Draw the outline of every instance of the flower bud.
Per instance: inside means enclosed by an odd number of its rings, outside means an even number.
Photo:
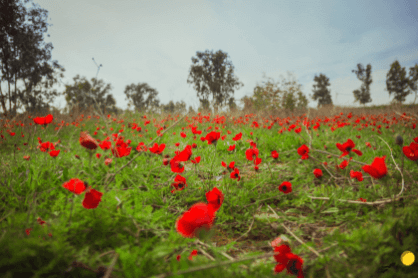
[[[403,145],[403,137],[401,135],[397,135],[395,139],[395,143],[400,146],[402,147]]]

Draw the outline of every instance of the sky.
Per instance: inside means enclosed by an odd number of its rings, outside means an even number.
[[[357,70],[357,64],[361,63],[365,67],[371,63],[373,83],[369,86],[372,100],[368,105],[388,104],[393,98],[386,90],[386,75],[395,59],[409,72],[409,68],[418,63],[418,0],[363,1],[325,0],[318,1],[302,0],[268,0],[264,1],[212,0],[165,1],[157,0],[74,0],[70,1],[54,0],[33,0],[48,12],[48,23],[52,24],[43,39],[53,44],[52,58],[65,68],[63,84],[74,84],[73,79],[77,74],[90,80],[97,75],[97,65],[102,64],[97,78],[112,86],[111,92],[119,108],[126,109],[128,102],[124,93],[125,87],[131,84],[146,83],[157,91],[161,103],[184,101],[196,110],[200,104],[192,84],[187,83],[193,57],[199,52],[222,50],[228,54],[228,59],[234,67],[234,76],[245,85],[235,91],[234,96],[240,106],[239,100],[246,95],[251,96],[255,87],[270,78],[277,82],[283,77],[287,80],[295,80],[302,85],[302,91],[309,101],[309,107],[316,108],[318,102],[311,99],[315,76],[322,73],[329,78],[331,95],[334,105],[355,107],[353,92],[363,84],[351,70]],[[66,104],[64,96],[56,99],[53,105],[63,109]],[[414,92],[406,98],[406,103],[412,103],[416,97]],[[64,91],[64,85],[56,86],[58,91]]]

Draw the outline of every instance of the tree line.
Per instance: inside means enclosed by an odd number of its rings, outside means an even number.
[[[0,85],[0,104],[4,116],[13,116],[20,107],[31,113],[38,113],[47,109],[56,97],[61,95],[65,96],[67,113],[76,105],[83,110],[92,106],[104,113],[118,113],[122,110],[116,107],[116,102],[111,93],[112,87],[96,77],[89,81],[84,77],[77,76],[73,78],[73,84],[65,85],[65,90],[61,92],[52,89],[65,70],[57,61],[51,61],[52,43],[45,44],[43,36],[49,25],[46,21],[49,12],[34,4],[30,10],[23,6],[32,0],[0,0],[0,63],[1,69],[0,84],[5,83],[7,89],[3,92]],[[190,68],[187,83],[192,84],[200,103],[199,110],[220,109],[226,107],[230,110],[238,109],[234,96],[234,91],[244,85],[234,74],[234,67],[228,59],[228,54],[220,50],[215,52],[207,50],[203,52],[196,52],[196,57],[191,58],[192,64]],[[301,85],[295,80],[282,78],[281,82],[269,81],[255,87],[251,96],[245,96],[240,99],[245,108],[264,109],[298,109],[307,108],[308,99],[301,90]],[[158,91],[144,82],[125,86],[124,94],[129,103],[129,107],[141,112],[181,112],[187,110],[185,101],[162,104],[158,98]],[[409,77],[396,59],[391,65],[386,77],[386,89],[390,95],[394,95],[393,101],[402,103],[413,90],[417,99],[418,64],[409,69]],[[353,91],[354,101],[364,105],[372,101],[370,94],[371,76],[371,64],[364,68],[362,64],[358,64],[357,69],[352,71],[362,83],[359,89]],[[318,107],[332,104],[329,78],[321,73],[314,77],[311,99],[318,102]],[[17,88],[17,81],[23,81],[24,88]]]

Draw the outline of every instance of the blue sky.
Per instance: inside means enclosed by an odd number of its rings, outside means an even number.
[[[234,93],[236,99],[252,95],[254,87],[267,80],[262,73],[278,82],[283,77],[288,78],[287,71],[302,85],[302,91],[309,99],[309,107],[317,107],[317,102],[311,99],[315,75],[324,74],[330,79],[333,104],[341,106],[355,106],[352,91],[360,88],[361,82],[352,71],[361,63],[365,67],[370,63],[372,67],[372,78],[371,91],[372,105],[389,103],[391,98],[386,90],[386,76],[391,64],[397,59],[406,70],[418,63],[418,0],[402,0],[369,1],[359,0],[345,1],[330,0],[326,1],[292,0],[249,1],[229,0],[206,1],[202,0],[177,1],[143,0],[89,0],[55,1],[33,0],[49,12],[47,22],[54,25],[48,28],[49,39],[45,34],[45,42],[53,43],[52,60],[57,60],[66,70],[62,83],[73,84],[73,79],[77,74],[89,80],[96,76],[97,68],[92,59],[103,65],[97,78],[112,85],[112,92],[118,107],[126,109],[128,102],[124,93],[125,87],[133,83],[146,83],[159,92],[158,97],[162,103],[182,100],[196,109],[200,105],[193,85],[186,83],[192,63],[191,58],[198,52],[223,50],[234,67],[234,74],[244,85]],[[56,99],[54,105],[61,108],[65,106],[65,98]],[[406,103],[412,103],[415,97],[414,92],[406,98]],[[62,84],[57,90],[65,90]]]

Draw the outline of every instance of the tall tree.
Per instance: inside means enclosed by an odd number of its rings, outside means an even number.
[[[416,66],[410,68],[409,76],[410,80],[410,82],[409,86],[411,89],[411,90],[415,92],[415,96],[414,103],[414,105],[417,97],[418,86],[417,88],[418,76],[418,64],[414,65]]]
[[[233,77],[234,75],[234,68],[231,62],[227,61],[227,53],[225,53],[220,50],[213,55],[213,51],[209,52],[207,49],[205,53],[201,52],[196,53],[197,58],[192,57],[193,64],[190,69],[190,73],[188,78],[187,83],[192,84],[194,83],[194,88],[197,92],[197,95],[202,104],[208,105],[207,104],[211,95],[214,102],[214,107],[217,107],[228,104],[227,103],[234,93],[234,86],[239,86],[244,84],[238,82],[238,79]],[[203,65],[197,65],[199,61],[203,61]]]
[[[19,100],[25,106],[26,110],[35,110],[46,105],[43,99],[44,96],[50,103],[56,95],[56,91],[50,92],[36,89],[44,77],[48,80],[44,84],[56,83],[58,80],[53,76],[56,69],[65,71],[56,61],[52,61],[52,65],[47,63],[52,58],[50,53],[53,48],[51,43],[44,45],[43,40],[43,33],[45,33],[50,25],[46,23],[48,12],[34,4],[32,9],[29,12],[24,5],[19,0],[2,0],[0,3],[0,57],[1,73],[0,82],[7,81],[7,94],[4,95],[0,87],[0,103],[4,114],[9,115],[16,114]],[[23,90],[17,89],[17,80],[22,80],[25,86]],[[9,107],[7,109],[7,99],[9,103]],[[24,0],[25,4],[30,0]],[[10,87],[14,85],[14,90]]]
[[[64,93],[66,97],[65,98],[67,102],[67,109],[71,109],[74,105],[78,105],[80,109],[84,110],[91,106],[95,107],[99,109],[104,113],[111,112],[118,113],[118,109],[116,107],[116,102],[112,94],[110,94],[111,86],[110,84],[106,84],[101,80],[97,81],[96,78],[92,78],[90,83],[85,77],[81,78],[77,74],[77,76],[73,78],[75,84],[71,85],[66,85],[66,89]],[[97,101],[97,105],[100,107],[95,106]]]
[[[364,83],[361,86],[360,90],[357,90],[353,91],[354,96],[355,98],[355,102],[359,101],[360,104],[364,105],[367,103],[371,102],[372,100],[370,96],[370,84],[373,82],[371,78],[371,68],[372,68],[370,64],[368,64],[366,69],[363,68],[362,64],[358,64],[357,67],[358,67],[358,71],[354,70],[351,71],[355,73],[356,73],[358,79]]]
[[[147,83],[138,83],[137,85],[133,84],[126,86],[124,93],[128,97],[125,99],[132,101],[137,111],[145,112],[146,113],[154,110],[159,107],[160,103],[158,96],[158,92],[154,89],[150,87]]]
[[[400,103],[404,102],[406,97],[411,93],[410,89],[411,81],[406,75],[406,71],[404,67],[402,68],[399,62],[396,59],[391,65],[389,72],[387,74],[386,85],[386,89],[390,95],[394,92],[394,97],[393,101]]]
[[[315,74],[314,81],[317,83],[312,86],[314,87],[313,92],[314,92],[313,96],[311,96],[314,101],[318,100],[318,109],[320,106],[332,104],[331,93],[329,89],[326,87],[330,86],[329,80],[326,76],[321,73],[318,77]]]

